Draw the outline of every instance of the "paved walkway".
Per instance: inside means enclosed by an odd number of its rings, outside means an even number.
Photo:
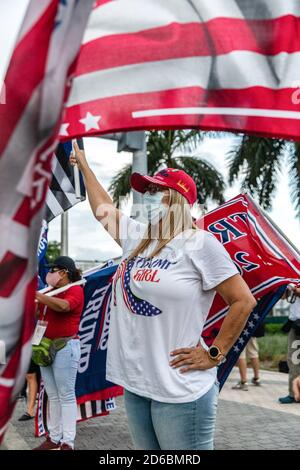
[[[220,397],[216,429],[215,449],[266,449],[270,450],[287,449],[300,449],[300,404],[280,405],[277,401],[279,396],[287,395],[287,375],[274,372],[262,371],[262,383],[260,387],[249,386],[249,392],[231,390],[231,386],[238,380],[238,370],[234,369],[221,393]],[[119,449],[123,450],[133,448],[127,425],[122,396],[118,400],[118,408],[108,416],[91,420],[78,424],[78,430],[76,444],[78,450],[96,449],[100,450]],[[17,419],[25,409],[25,402],[19,402],[6,436],[4,447],[8,449],[29,449],[37,446],[40,441],[33,436],[33,422],[19,423]]]

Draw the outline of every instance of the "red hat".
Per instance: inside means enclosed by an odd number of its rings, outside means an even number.
[[[191,205],[195,203],[197,199],[197,190],[196,185],[194,181],[185,171],[177,169],[171,168],[165,168],[157,173],[153,176],[144,175],[137,173],[133,173],[131,176],[131,184],[132,188],[141,193],[145,193],[150,183],[153,183],[162,187],[167,188],[171,188],[177,191],[185,197],[189,203]]]

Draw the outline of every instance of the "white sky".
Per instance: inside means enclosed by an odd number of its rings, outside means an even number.
[[[69,211],[69,249],[70,255],[78,259],[100,260],[121,255],[121,251],[117,244],[113,241],[93,216],[87,201],[77,205]],[[113,176],[121,169],[123,165],[131,161],[131,154],[127,153],[117,154],[116,149],[116,143],[100,139],[90,139],[85,139],[85,147],[88,159],[92,168],[106,189]],[[3,78],[20,23],[29,0],[0,0],[0,85]],[[287,174],[282,174],[278,183],[277,193],[273,205],[274,209],[270,214],[274,221],[283,231],[286,235],[296,246],[300,247],[299,238],[300,225],[295,216],[289,197],[289,190]],[[199,149],[198,154],[208,159],[221,171],[226,175],[225,155],[230,146],[230,139],[207,139]],[[50,224],[49,233],[49,240],[60,240],[60,216]],[[231,198],[240,192],[239,186],[226,190],[226,198]]]
[[[0,0],[0,84],[3,82],[5,74],[17,35],[28,4],[30,0]]]

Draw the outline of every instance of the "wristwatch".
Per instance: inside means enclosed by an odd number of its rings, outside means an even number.
[[[213,362],[218,363],[218,365],[221,364],[226,361],[226,357],[216,345],[212,345],[208,350],[207,352],[209,357]]]

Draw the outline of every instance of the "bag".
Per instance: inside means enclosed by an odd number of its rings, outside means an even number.
[[[292,327],[292,323],[294,323],[290,320],[287,320],[286,324],[285,322],[281,329],[281,331],[285,333],[289,333],[289,331],[290,331]]]
[[[67,343],[71,338],[59,338],[52,340],[48,338],[44,337],[41,341],[39,345],[32,345],[32,359],[34,363],[40,366],[46,367],[52,364],[55,358],[57,352],[65,347]]]
[[[280,360],[278,364],[278,368],[279,372],[284,373],[289,373],[289,368],[286,360]]]
[[[300,319],[298,319],[292,322],[292,327],[295,332],[296,336],[300,336]]]
[[[253,337],[257,338],[264,337],[265,335],[265,324],[263,323],[261,323],[257,328],[254,333],[253,336]]]

